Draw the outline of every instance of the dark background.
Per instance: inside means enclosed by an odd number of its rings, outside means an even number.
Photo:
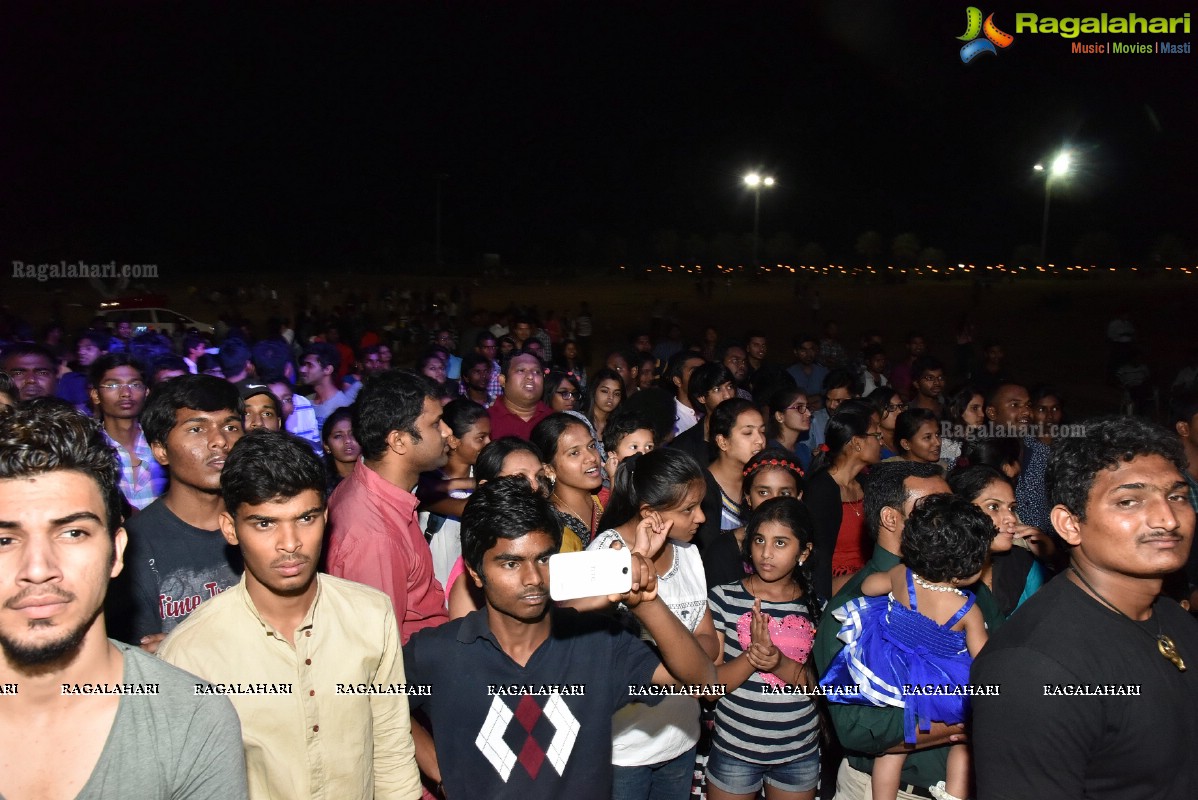
[[[0,257],[29,262],[65,259],[182,265],[202,276],[251,270],[313,273],[339,269],[427,271],[434,260],[437,175],[443,175],[443,253],[451,268],[474,268],[484,253],[499,253],[506,264],[607,269],[619,264],[743,255],[754,208],[740,177],[754,167],[776,175],[778,186],[762,194],[761,231],[769,256],[859,264],[921,258],[996,264],[1036,253],[1045,185],[1030,167],[1066,144],[1080,163],[1068,185],[1054,187],[1049,256],[1075,263],[1193,263],[1197,55],[1074,55],[1059,35],[1017,35],[1012,47],[965,64],[959,58],[967,2],[651,2],[475,2],[350,4],[183,3],[5,4],[0,89],[5,128],[0,163]],[[1016,10],[1059,16],[1106,12],[1166,16],[1187,10],[1171,0],[1132,4],[1041,2],[980,6],[1002,29],[1014,34]],[[1193,36],[1081,36],[1078,41],[1191,41]],[[893,239],[911,235],[903,252]]]

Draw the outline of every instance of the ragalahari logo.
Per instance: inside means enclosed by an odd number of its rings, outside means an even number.
[[[976,7],[971,6],[966,9],[967,19],[967,28],[964,34],[956,38],[967,43],[960,50],[960,56],[963,63],[968,63],[983,53],[997,54],[996,48],[1007,48],[1013,41],[1014,37],[998,29],[993,20],[993,13],[986,17],[984,23],[981,10]],[[983,33],[985,38],[977,38]]]

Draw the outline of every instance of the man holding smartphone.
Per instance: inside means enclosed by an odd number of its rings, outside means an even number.
[[[560,528],[545,497],[532,491],[524,478],[502,478],[481,487],[469,500],[462,518],[463,553],[469,576],[485,593],[485,607],[443,626],[418,632],[404,649],[409,682],[430,685],[429,697],[410,697],[412,709],[422,711],[432,724],[433,748],[417,737],[417,760],[425,774],[444,785],[448,797],[520,798],[611,797],[611,714],[634,699],[651,703],[672,687],[715,684],[715,666],[690,633],[657,596],[657,576],[646,554],[667,530],[646,520],[632,546],[632,589],[609,599],[627,605],[657,642],[661,656],[606,616],[556,608],[550,601],[548,560],[560,548]]]

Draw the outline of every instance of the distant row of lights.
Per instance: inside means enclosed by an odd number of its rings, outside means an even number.
[[[947,275],[955,273],[968,274],[985,270],[1013,274],[1032,271],[1059,274],[1063,271],[1076,273],[1138,271],[1140,267],[1110,267],[1104,268],[1093,265],[1088,266],[1078,265],[1062,267],[1052,264],[1045,266],[1018,266],[1008,267],[1004,264],[977,266],[970,264],[959,264],[955,267],[939,268],[929,265],[924,267],[900,268],[889,266],[879,269],[872,266],[858,267],[848,267],[830,264],[826,266],[804,265],[795,266],[778,264],[760,267],[763,272],[787,272],[793,275],[800,271],[829,275],[835,273],[850,275],[892,273],[922,275],[926,273]],[[692,274],[702,274],[703,265],[661,265],[656,267],[632,268],[632,271],[643,271],[649,273],[660,270],[669,273],[677,271]],[[717,264],[714,269],[717,273],[726,274],[745,271],[745,265],[729,266]],[[1163,268],[1168,272],[1177,271],[1188,276],[1198,271],[1198,267],[1168,267]],[[626,265],[620,265],[620,271],[630,271]]]

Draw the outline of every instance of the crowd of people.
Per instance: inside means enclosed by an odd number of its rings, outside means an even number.
[[[444,317],[417,342],[366,329],[347,344],[334,327],[255,338],[236,327],[218,341],[191,330],[172,337],[95,323],[67,343],[12,341],[0,350],[0,649],[0,796],[254,798],[759,798],[1192,798],[1198,790],[1198,764],[1187,755],[1198,729],[1198,621],[1198,553],[1191,555],[1198,500],[1198,387],[1181,379],[1168,397],[1168,426],[1133,415],[1067,421],[1062,392],[1011,375],[999,344],[959,341],[946,361],[915,331],[893,364],[881,336],[869,332],[856,353],[839,342],[835,324],[793,338],[793,364],[780,364],[762,331],[725,339],[709,328],[691,343],[663,313],[608,352],[595,347],[595,324],[585,303],[577,315],[550,325],[525,312]],[[552,556],[614,549],[630,551],[627,592],[555,601],[548,590]]]

